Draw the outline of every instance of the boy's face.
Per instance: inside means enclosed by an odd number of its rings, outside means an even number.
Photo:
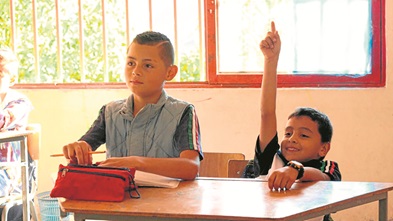
[[[321,143],[321,136],[318,130],[318,126],[317,122],[312,121],[308,116],[301,116],[299,117],[293,117],[288,120],[286,125],[285,132],[283,139],[281,143],[281,151],[284,156],[287,160],[295,160],[301,162],[305,162],[310,160],[317,159],[326,155],[330,148],[330,143]]]
[[[160,56],[160,49],[161,51],[160,43],[155,45],[141,45],[134,42],[129,46],[125,68],[125,78],[127,87],[133,92],[134,96],[138,96],[148,101],[155,103],[161,95],[165,81],[172,80],[177,72],[177,68],[175,65],[167,66]]]

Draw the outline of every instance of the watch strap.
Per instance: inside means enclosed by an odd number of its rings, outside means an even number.
[[[287,164],[287,166],[289,166],[297,170],[298,171],[298,175],[296,179],[299,179],[303,177],[304,173],[304,168],[302,164],[296,161],[289,161]]]

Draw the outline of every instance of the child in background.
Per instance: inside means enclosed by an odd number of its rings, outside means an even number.
[[[0,118],[0,131],[25,130],[28,123],[28,117],[30,112],[33,108],[32,104],[26,96],[10,88],[12,86],[17,82],[18,76],[18,59],[11,49],[3,48],[0,51],[0,97],[1,101]],[[21,193],[21,173],[20,168],[12,167],[0,167],[0,197],[8,196],[14,193]],[[0,143],[0,162],[12,162],[20,160],[20,143],[18,142]],[[22,220],[23,216],[22,211],[22,205],[18,205],[11,208],[8,213],[8,220]],[[36,165],[29,155],[29,175],[30,187],[32,186],[32,182],[35,182],[36,178]],[[0,216],[2,212],[2,209],[0,209]]]
[[[77,141],[63,146],[64,157],[72,163],[85,164],[92,164],[92,156],[89,152],[96,149],[105,142],[107,151],[107,159],[98,165],[103,166],[127,167],[142,171],[185,180],[193,180],[198,175],[199,163],[203,156],[202,152],[198,119],[193,105],[169,96],[163,88],[166,81],[173,80],[179,68],[174,64],[174,48],[169,38],[159,32],[147,31],[136,36],[128,48],[125,69],[124,73],[127,87],[132,91],[131,95],[127,99],[111,102],[105,105],[100,109],[98,117],[88,131]]]
[[[315,109],[307,107],[303,107],[296,109],[293,113],[289,115],[283,138],[280,145],[278,141],[277,132],[276,104],[277,82],[277,69],[281,44],[280,36],[276,30],[274,22],[271,22],[271,30],[260,44],[260,48],[264,55],[264,69],[262,85],[261,104],[261,120],[260,133],[256,142],[254,162],[254,171],[255,177],[264,177],[266,174],[269,188],[273,190],[289,190],[296,180],[303,181],[341,181],[341,175],[337,163],[324,159],[330,149],[330,144],[333,130],[329,118],[324,114]],[[322,217],[312,220],[330,220],[330,215],[326,215],[323,219]]]

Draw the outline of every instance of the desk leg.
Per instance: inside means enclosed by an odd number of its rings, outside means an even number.
[[[388,220],[387,216],[388,218],[388,212],[387,208],[388,204],[388,197],[386,192],[385,195],[384,193],[385,198],[379,200],[379,221],[386,221]]]
[[[29,188],[28,175],[28,154],[27,141],[26,137],[20,141],[21,157],[21,162],[22,164],[21,169],[22,189],[22,193],[23,213],[23,220],[25,221],[29,221],[30,219],[30,209],[28,201]]]

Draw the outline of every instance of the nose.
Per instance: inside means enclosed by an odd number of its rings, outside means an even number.
[[[297,143],[297,141],[293,133],[288,139],[289,142],[292,143]]]
[[[134,76],[141,76],[142,74],[141,68],[142,69],[141,65],[135,62],[132,66],[129,66],[128,73],[132,72],[131,73],[131,75]]]
[[[140,72],[134,69],[132,72],[132,75],[140,76],[141,75]]]

